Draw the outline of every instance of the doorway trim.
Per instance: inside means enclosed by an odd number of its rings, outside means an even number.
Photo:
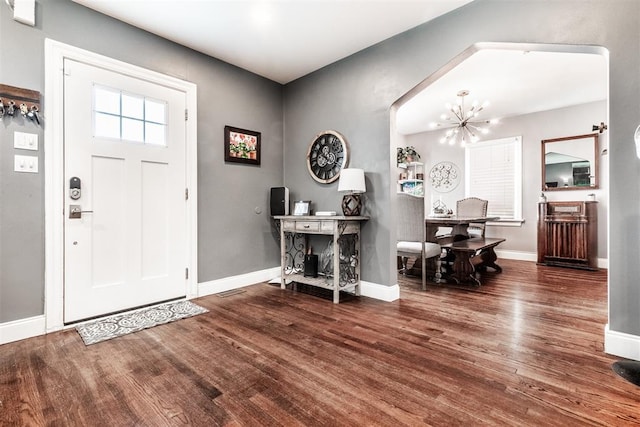
[[[397,130],[396,118],[399,108],[412,98],[474,54],[485,49],[540,51],[549,52],[593,54],[603,56],[607,63],[607,81],[609,88],[606,104],[606,123],[610,122],[610,78],[608,70],[609,58],[609,50],[602,46],[594,45],[560,44],[537,43],[503,42],[477,42],[462,51],[438,69],[405,93],[392,103],[389,110],[390,130],[389,172],[396,171],[396,149],[403,141],[403,137]],[[390,206],[390,223],[394,225],[397,217],[396,201],[397,199],[396,180],[391,176],[388,187]],[[531,261],[535,261],[535,254],[530,254],[513,251],[500,251],[500,256],[508,255],[508,258]],[[389,258],[390,266],[394,266],[396,262],[396,246],[390,245]],[[395,269],[390,269],[389,274],[390,283],[397,283],[397,273]],[[610,206],[607,206],[607,246],[609,245],[610,235],[608,220],[610,216]],[[608,250],[607,261],[599,260],[599,268],[609,268],[608,260],[611,256]],[[391,227],[390,234],[390,242],[396,242],[396,229]],[[601,188],[609,193],[610,177],[607,177],[607,186]],[[624,346],[623,339],[618,338],[620,346]],[[605,340],[605,352],[607,352],[607,344]],[[606,286],[610,286],[608,277]],[[636,342],[636,351],[638,347]]]
[[[63,314],[64,300],[64,139],[64,86],[63,65],[65,59],[70,59],[168,87],[185,93],[188,116],[185,139],[186,149],[186,185],[188,189],[188,200],[186,208],[187,248],[187,267],[189,271],[186,287],[187,299],[197,297],[197,116],[197,86],[193,83],[169,76],[49,39],[45,39],[45,93],[44,114],[45,132],[44,151],[45,173],[45,286],[44,294],[45,334],[64,328]]]

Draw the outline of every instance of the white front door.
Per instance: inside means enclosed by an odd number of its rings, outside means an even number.
[[[64,287],[64,322],[68,323],[117,311],[184,296],[187,292],[186,268],[187,261],[185,123],[186,93],[150,82],[65,58],[64,63]]]

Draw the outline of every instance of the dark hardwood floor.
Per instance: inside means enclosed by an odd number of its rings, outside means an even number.
[[[534,263],[502,260],[503,274],[488,274],[480,289],[431,285],[426,292],[420,290],[420,278],[401,278],[401,299],[390,304],[366,298],[345,297],[339,305],[317,296],[260,283],[228,297],[208,296],[193,301],[209,309],[209,313],[86,347],[74,329],[0,346],[0,424],[4,426],[159,426],[163,425],[240,426],[302,425],[307,426],[452,426],[463,425],[556,426],[598,425],[611,426],[640,424],[640,389],[614,374],[610,364],[618,359],[603,353],[603,337],[607,316],[606,271],[593,272],[538,266]]]

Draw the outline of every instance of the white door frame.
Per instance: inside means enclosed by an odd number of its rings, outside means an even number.
[[[185,93],[187,108],[189,112],[186,127],[186,184],[189,191],[189,197],[187,205],[187,254],[189,273],[186,292],[188,298],[197,297],[197,97],[197,86],[193,83],[142,68],[49,39],[45,39],[45,100],[43,113],[45,129],[44,154],[45,168],[45,328],[46,333],[64,328],[63,316],[64,296],[64,124],[64,86],[63,65],[66,58],[165,86]]]

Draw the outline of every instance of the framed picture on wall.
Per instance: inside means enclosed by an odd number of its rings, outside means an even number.
[[[225,162],[232,162],[250,164],[260,165],[260,155],[261,133],[229,126],[225,126],[224,131],[224,158]]]

